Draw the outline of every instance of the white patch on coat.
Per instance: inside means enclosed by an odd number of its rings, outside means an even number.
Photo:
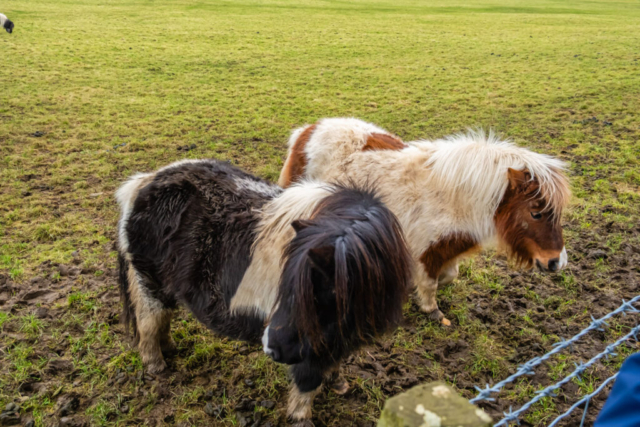
[[[119,187],[115,194],[116,199],[121,209],[121,214],[118,226],[118,243],[120,251],[123,254],[127,253],[129,244],[126,231],[127,222],[140,189],[149,182],[150,182],[155,174],[149,173],[140,173],[130,177],[121,187]]]
[[[560,252],[559,266],[559,270],[561,270],[568,265],[568,255],[566,249],[566,247],[563,247],[561,254]]]
[[[393,136],[387,131],[367,122],[354,118],[332,118],[319,121],[304,150],[307,158],[307,164],[305,168],[305,178],[317,179],[313,177],[322,175],[321,170],[330,165],[334,165],[352,153],[361,151],[366,144],[369,136],[373,133],[387,134]]]
[[[262,339],[263,350],[267,355],[272,356],[271,355],[273,351],[269,347],[269,341],[268,336],[269,330],[269,326],[267,326],[263,334]]]

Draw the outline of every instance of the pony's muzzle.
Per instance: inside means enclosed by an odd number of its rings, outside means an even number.
[[[265,354],[272,358],[275,362],[279,362],[281,358],[280,352],[275,348],[270,348],[269,345],[269,326],[267,326],[263,334],[262,338],[263,350]]]
[[[567,255],[566,250],[567,249],[563,248],[560,254],[556,257],[551,258],[547,259],[543,259],[537,258],[535,261],[536,265],[540,271],[547,272],[556,272],[564,268],[567,264]]]
[[[280,360],[280,355],[278,351],[273,349],[267,348],[264,349],[264,350],[266,354],[276,362],[279,362]]]
[[[541,261],[540,259],[536,259],[536,265],[540,271],[545,272],[556,272],[559,268],[559,258],[554,258],[547,261]]]

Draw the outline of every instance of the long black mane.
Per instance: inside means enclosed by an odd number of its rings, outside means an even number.
[[[334,358],[340,358],[346,352],[397,325],[402,317],[402,305],[410,289],[411,259],[398,220],[385,206],[371,188],[359,188],[336,186],[334,192],[323,200],[309,221],[299,221],[297,236],[289,244],[283,256],[285,263],[280,283],[278,300],[279,304],[291,304],[294,313],[293,320],[301,335],[306,337],[314,349],[330,349]],[[324,271],[334,272],[329,281],[334,283],[334,289],[322,290],[315,289],[309,284],[317,283],[313,276]],[[318,292],[333,295],[329,304],[321,307],[317,298]],[[337,328],[323,328],[323,323],[334,314],[337,321]]]

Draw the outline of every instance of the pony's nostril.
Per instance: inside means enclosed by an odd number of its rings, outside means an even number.
[[[560,262],[559,258],[554,258],[548,261],[548,270],[554,272],[558,271]]]
[[[266,350],[267,355],[277,362],[280,360],[280,355],[278,351],[273,349],[270,349],[270,348]]]

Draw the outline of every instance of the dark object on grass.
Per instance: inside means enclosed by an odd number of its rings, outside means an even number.
[[[12,402],[7,404],[4,410],[0,414],[0,426],[10,426],[20,424],[21,421],[19,413],[19,406]]]
[[[0,26],[5,29],[8,33],[12,34],[14,27],[14,23],[6,17],[6,15],[0,13]]]

